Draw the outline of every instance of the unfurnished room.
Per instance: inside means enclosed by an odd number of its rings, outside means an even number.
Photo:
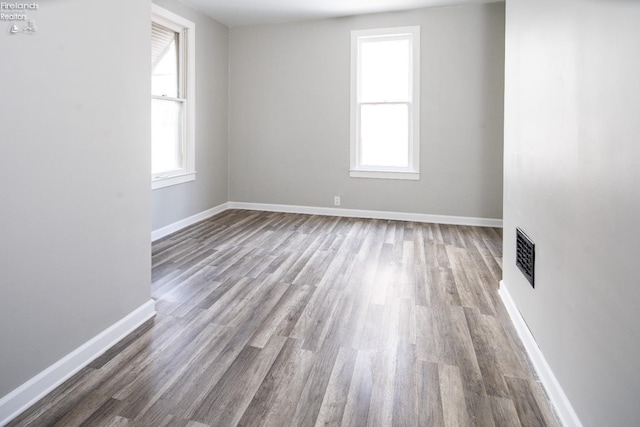
[[[640,425],[640,221],[640,2],[633,0],[46,0],[0,2],[0,426],[63,426],[212,427],[217,426],[588,427]]]

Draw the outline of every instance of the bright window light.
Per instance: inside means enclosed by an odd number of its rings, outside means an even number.
[[[152,4],[151,49],[151,154],[152,189],[160,188],[195,180],[194,101],[194,44],[195,28],[192,22]]]
[[[419,179],[419,26],[376,30],[352,31],[351,148],[351,176],[367,178]]]

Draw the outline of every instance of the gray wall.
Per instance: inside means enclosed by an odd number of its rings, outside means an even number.
[[[196,143],[196,181],[152,191],[152,229],[155,230],[224,203],[228,201],[228,73],[228,31],[227,27],[175,0],[154,0],[155,4],[173,12],[195,23],[196,27],[196,127],[195,131]]]
[[[503,75],[504,69],[504,3],[429,9],[287,24],[231,28],[230,33],[230,201],[317,206],[333,206],[333,195],[342,196],[342,207],[349,208],[492,218],[502,218]],[[421,180],[417,182],[349,178],[350,30],[421,24],[422,37],[421,156]]]
[[[136,309],[150,299],[150,194],[149,185],[150,163],[150,122],[149,2],[65,0],[40,3],[40,9],[32,14],[40,30],[34,35],[8,35],[8,22],[1,22],[0,49],[2,64],[0,71],[0,304],[0,398]]]
[[[640,386],[640,270],[638,266],[640,250],[640,65],[640,3],[618,0],[509,0],[507,4],[505,136],[505,198],[504,281],[551,367],[585,426],[638,426]],[[536,290],[532,289],[514,265],[515,226],[521,226],[536,243]]]

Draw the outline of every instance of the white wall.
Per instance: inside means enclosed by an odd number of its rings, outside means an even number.
[[[9,22],[0,22],[0,267],[0,398],[148,301],[150,297],[150,178],[149,27],[150,6],[148,2],[65,0],[40,2],[40,9],[32,14],[40,30],[34,35],[8,35]]]
[[[504,280],[542,351],[581,420],[587,426],[638,426],[640,386],[640,270],[638,266],[640,251],[640,3],[620,0],[508,0],[506,17],[505,198]],[[536,243],[536,289],[532,289],[514,265],[515,226],[521,226]]]
[[[155,230],[224,203],[228,201],[228,48],[228,28],[205,15],[188,7],[176,0],[153,0],[154,3],[179,15],[195,23],[196,27],[196,165],[197,176],[195,181],[161,189],[154,190],[152,196],[152,229]]]
[[[230,116],[229,191],[231,201],[333,207],[333,195],[340,195],[345,208],[490,218],[502,218],[502,173],[504,38],[504,3],[485,5],[428,9],[286,24],[231,28],[230,33]],[[420,24],[422,33],[421,181],[398,181],[349,178],[350,30],[376,28]]]

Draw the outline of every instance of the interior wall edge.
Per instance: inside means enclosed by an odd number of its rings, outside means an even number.
[[[563,389],[545,358],[534,337],[521,314],[507,287],[502,280],[499,287],[499,294],[506,308],[520,338],[529,356],[543,386],[547,393],[556,412],[564,427],[582,427],[583,425]]]
[[[151,241],[153,242],[189,226],[223,212],[229,209],[229,202],[224,203],[173,223],[152,231],[151,236]]]
[[[4,426],[56,388],[124,338],[145,322],[156,315],[155,301],[151,299],[114,324],[20,386],[5,396],[0,401],[0,426]]]

